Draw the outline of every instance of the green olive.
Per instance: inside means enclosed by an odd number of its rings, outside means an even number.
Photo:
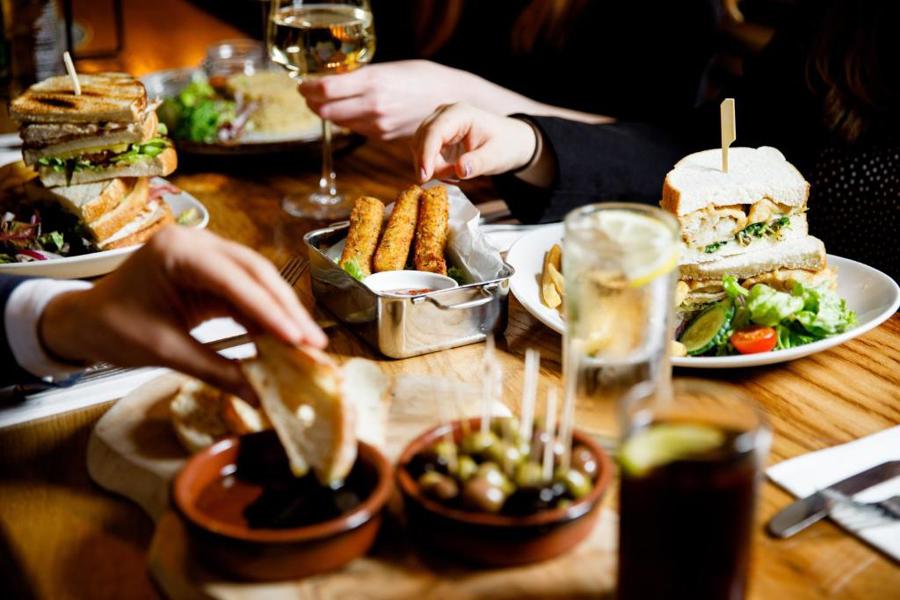
[[[465,482],[475,475],[478,469],[478,465],[473,458],[467,455],[460,455],[456,465],[455,475],[460,481]]]
[[[518,465],[522,462],[524,457],[519,447],[511,444],[504,444],[503,453],[500,463],[503,467],[505,472],[510,473],[514,473]]]
[[[506,495],[501,488],[491,483],[486,477],[476,476],[469,480],[464,486],[462,497],[464,507],[474,510],[491,513],[496,513],[501,509],[506,499]]]
[[[456,464],[458,451],[456,444],[449,440],[445,439],[442,439],[433,446],[433,452],[438,459],[446,464],[453,470],[453,466]]]
[[[483,433],[477,431],[470,433],[463,438],[460,446],[463,453],[478,456],[486,454],[491,447],[499,441],[496,435],[490,431]]]
[[[539,487],[543,482],[543,472],[541,466],[535,462],[527,461],[519,464],[516,470],[515,477],[515,482],[517,486],[525,488],[532,488]]]
[[[494,418],[491,423],[491,429],[498,437],[506,441],[518,442],[519,438],[519,421],[513,417],[504,417],[502,418]]]
[[[418,479],[418,483],[423,493],[431,497],[444,502],[451,500],[459,494],[459,488],[456,481],[450,477],[434,471],[430,471],[425,473]]]
[[[572,450],[571,459],[571,464],[573,468],[579,471],[591,479],[596,478],[599,466],[596,459],[592,451],[584,446],[577,446]]]
[[[480,464],[475,477],[486,479],[489,483],[502,489],[506,494],[510,494],[514,491],[515,487],[513,483],[504,473],[496,463],[488,462]]]
[[[557,472],[555,479],[564,484],[566,489],[571,496],[577,500],[585,496],[591,491],[592,487],[591,480],[578,470],[570,469],[567,472]]]

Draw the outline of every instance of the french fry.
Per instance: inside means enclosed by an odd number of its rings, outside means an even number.
[[[561,273],[558,269],[554,264],[550,263],[547,267],[548,269],[549,275],[560,296],[563,297],[565,296],[565,288],[564,279]]]
[[[545,255],[543,268],[541,278],[541,292],[544,303],[551,308],[557,308],[562,304],[561,287],[556,285],[557,280],[551,270],[557,275],[560,282],[563,280],[560,274],[561,262],[561,247],[557,244],[555,244]]]

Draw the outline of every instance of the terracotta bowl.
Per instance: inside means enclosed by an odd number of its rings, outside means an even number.
[[[462,435],[461,422],[457,421],[430,429],[409,444],[400,457],[394,474],[404,500],[404,507],[410,530],[418,542],[443,554],[449,554],[464,561],[487,566],[511,566],[543,561],[566,553],[590,534],[599,515],[600,501],[611,480],[613,467],[608,455],[590,436],[576,430],[573,435],[575,442],[588,448],[595,456],[598,466],[598,472],[592,491],[585,497],[564,508],[541,511],[530,515],[518,516],[474,512],[449,507],[424,495],[407,468],[414,456],[437,441],[451,427],[455,438],[458,442]],[[480,421],[476,418],[469,421],[471,427],[476,430]]]
[[[355,508],[337,517],[307,525],[285,528],[251,528],[242,515],[275,481],[290,485],[291,476],[283,450],[274,431],[264,432],[222,440],[192,457],[174,480],[173,498],[176,509],[187,520],[192,541],[197,547],[196,555],[204,562],[230,575],[253,580],[279,580],[300,578],[336,569],[365,554],[373,543],[382,520],[382,510],[391,493],[391,466],[385,457],[372,446],[359,441],[357,461],[351,473],[360,502]],[[242,477],[241,473],[247,473],[251,483],[227,488],[227,492],[218,495],[214,510],[204,494],[211,486],[225,486],[227,477]]]

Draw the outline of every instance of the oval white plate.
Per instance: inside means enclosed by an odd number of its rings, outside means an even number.
[[[103,275],[117,268],[126,258],[141,246],[138,245],[70,257],[29,262],[0,264],[0,273],[6,274],[64,279],[86,278]],[[181,189],[178,194],[165,194],[164,199],[170,206],[175,217],[192,208],[196,209],[200,216],[199,220],[188,226],[196,228],[205,228],[209,221],[209,212],[201,202]],[[154,177],[151,183],[156,184],[168,183],[164,178]]]
[[[838,293],[857,314],[857,325],[847,332],[796,348],[759,354],[718,357],[695,357],[673,358],[672,365],[680,367],[709,368],[727,368],[756,366],[784,362],[822,351],[864,334],[892,316],[900,306],[900,288],[893,279],[876,269],[855,261],[828,254],[828,263],[838,270]],[[563,333],[565,324],[558,311],[549,308],[540,300],[539,283],[545,252],[555,243],[560,243],[563,236],[563,223],[556,223],[527,232],[510,249],[506,261],[516,269],[510,283],[512,292],[527,311],[544,324],[559,333]]]

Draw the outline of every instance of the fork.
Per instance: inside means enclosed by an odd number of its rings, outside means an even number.
[[[72,383],[77,384],[86,382],[95,381],[120,374],[132,369],[132,367],[118,367],[109,363],[102,362],[89,367]],[[287,261],[279,271],[280,276],[293,288],[309,267],[309,262],[307,258],[300,255],[296,255]],[[241,334],[231,337],[204,343],[204,345],[217,351],[250,342],[247,334]],[[28,393],[33,393],[30,389]]]
[[[844,508],[838,516],[845,525],[853,529],[860,529],[900,520],[900,494],[886,499],[874,502],[865,502],[857,500],[839,491],[829,488],[825,488],[820,491],[828,502],[829,509]]]

